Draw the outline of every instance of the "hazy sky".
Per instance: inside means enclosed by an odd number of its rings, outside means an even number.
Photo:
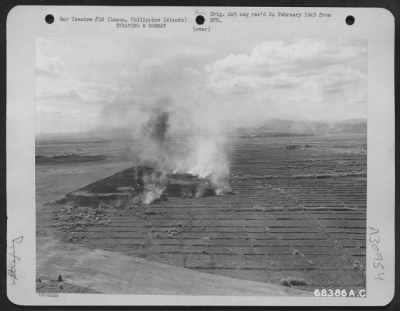
[[[245,126],[261,123],[268,119],[275,118],[303,120],[337,120],[367,117],[367,41],[356,41],[301,39],[280,41],[258,38],[243,40],[226,39],[213,41],[209,37],[203,40],[188,38],[184,40],[168,37],[126,38],[67,37],[63,38],[42,38],[37,40],[36,59],[36,123],[37,133],[81,132],[101,128],[118,128],[141,122],[149,109],[161,106],[172,112],[178,125],[210,127],[217,123],[223,126]]]

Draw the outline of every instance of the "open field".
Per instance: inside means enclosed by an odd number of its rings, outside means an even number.
[[[110,205],[106,198],[112,195],[123,198],[131,181],[132,171],[128,161],[117,164],[110,161],[79,163],[79,177],[69,172],[77,168],[77,164],[40,164],[36,165],[38,236],[53,236],[68,244],[81,245],[89,249],[100,249],[150,261],[226,277],[265,283],[273,283],[306,290],[317,288],[365,288],[366,184],[366,136],[362,134],[343,135],[268,137],[247,137],[237,138],[232,150],[230,184],[234,193],[221,196],[191,197],[169,196],[168,200],[132,207],[127,204]],[[57,203],[41,204],[61,198],[66,194],[82,188],[88,184],[98,204],[75,204],[71,197]],[[105,183],[115,185],[113,190],[101,188]],[[38,251],[39,258],[43,255]]]

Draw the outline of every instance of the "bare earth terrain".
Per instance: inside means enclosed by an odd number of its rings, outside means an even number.
[[[171,195],[149,205],[131,205],[129,185],[135,172],[129,162],[118,162],[103,159],[85,163],[44,163],[36,165],[37,195],[37,245],[38,291],[93,292],[151,294],[155,293],[273,295],[304,294],[301,290],[310,291],[316,288],[365,288],[366,184],[366,136],[362,134],[342,135],[277,137],[245,137],[237,139],[232,154],[230,183],[233,192],[222,196],[191,197],[186,195]],[[58,275],[63,275],[64,286],[54,286]]]

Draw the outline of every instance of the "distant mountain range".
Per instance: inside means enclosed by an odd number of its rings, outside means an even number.
[[[261,126],[240,128],[232,134],[235,136],[248,137],[259,137],[268,136],[272,137],[293,136],[310,136],[324,134],[367,134],[367,119],[352,119],[348,120],[327,122],[323,121],[302,121],[271,119]],[[40,134],[36,136],[36,143],[54,143],[55,141],[64,143],[87,142],[99,142],[118,139],[122,140],[126,139],[130,140],[125,129],[120,129],[111,131],[101,130],[84,133],[58,134]]]
[[[348,120],[327,122],[321,121],[298,121],[288,120],[272,119],[265,123],[264,125],[253,128],[242,128],[239,130],[240,136],[294,136],[302,136],[326,134],[360,134],[367,133],[367,119],[352,119]]]

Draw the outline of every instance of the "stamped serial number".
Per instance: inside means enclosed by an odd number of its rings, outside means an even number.
[[[314,296],[319,297],[366,297],[366,290],[364,289],[355,290],[351,289],[335,289],[323,288],[321,289],[315,289],[314,292]]]

